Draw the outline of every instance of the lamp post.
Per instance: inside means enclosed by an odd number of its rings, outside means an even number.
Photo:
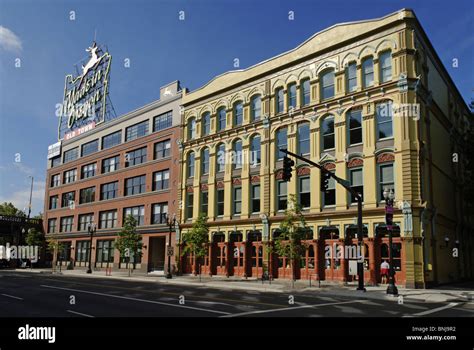
[[[387,290],[387,294],[394,295],[394,296],[398,295],[398,290],[395,284],[394,274],[393,259],[393,246],[392,242],[393,220],[393,211],[394,197],[394,193],[392,189],[389,191],[386,187],[383,193],[386,203],[385,209],[386,217],[386,224],[389,235],[389,280]]]
[[[172,278],[171,269],[171,255],[173,255],[171,239],[171,234],[172,230],[175,226],[176,222],[176,215],[174,214],[171,218],[168,214],[166,218],[168,227],[169,227],[169,235],[167,252],[168,260],[168,265],[166,277],[167,279],[171,279]]]
[[[96,225],[93,223],[89,223],[87,226],[89,234],[90,234],[90,240],[89,257],[89,261],[87,273],[90,274],[92,273],[91,263],[92,253],[92,242],[93,236],[96,231]]]

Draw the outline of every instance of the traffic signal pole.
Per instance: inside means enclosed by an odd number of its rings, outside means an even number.
[[[362,211],[362,197],[359,193],[354,191],[351,187],[349,181],[340,178],[320,165],[308,159],[297,154],[291,152],[286,149],[280,149],[280,151],[288,155],[305,162],[310,165],[314,166],[321,170],[322,174],[327,174],[343,187],[353,196],[356,198],[357,204],[358,213],[357,217],[358,239],[359,251],[362,255],[358,261],[357,265],[358,277],[358,285],[357,290],[366,292],[364,285],[364,269],[363,264],[365,256],[362,252],[363,242],[363,234]]]

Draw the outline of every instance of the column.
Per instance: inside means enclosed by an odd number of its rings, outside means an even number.
[[[368,103],[363,107],[362,114],[363,136],[363,145],[364,163],[363,170],[364,192],[364,208],[377,208],[377,171],[376,156],[374,155],[375,147],[376,134],[375,115],[374,117],[375,109],[375,105],[372,103]]]

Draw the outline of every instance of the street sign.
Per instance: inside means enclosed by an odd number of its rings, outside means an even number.
[[[168,246],[167,249],[167,256],[173,256],[174,254],[174,247],[172,246]]]

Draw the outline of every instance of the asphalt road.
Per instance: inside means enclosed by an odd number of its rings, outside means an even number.
[[[157,283],[50,275],[0,270],[0,316],[5,317],[181,317],[361,317],[474,317],[474,302],[440,303],[406,302],[398,305],[397,300],[368,300],[356,296],[352,298],[296,292],[292,294],[222,289],[214,289],[192,286],[163,285]]]

